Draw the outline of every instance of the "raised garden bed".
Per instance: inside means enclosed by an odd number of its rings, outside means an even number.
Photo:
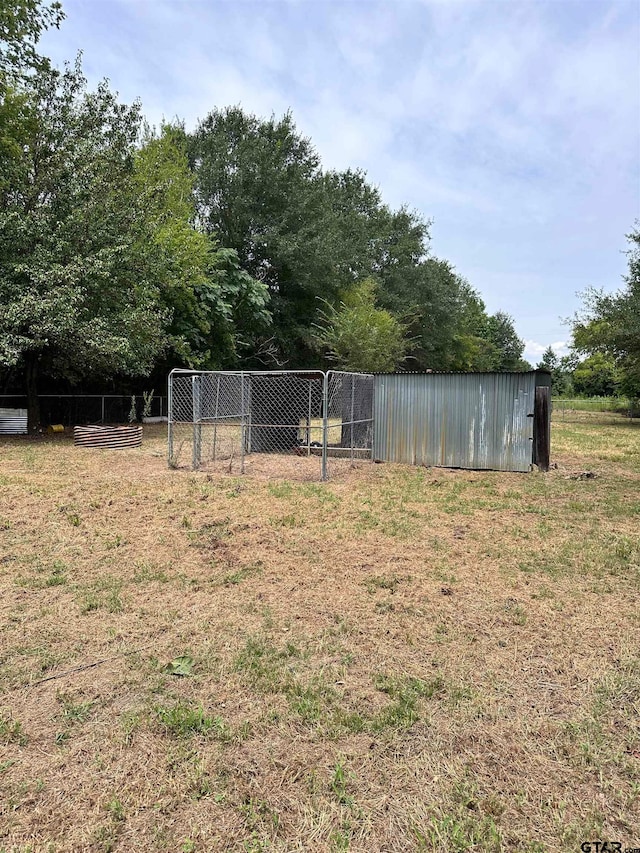
[[[116,449],[141,446],[143,426],[118,426],[91,425],[87,426],[74,426],[74,445],[83,447]]]

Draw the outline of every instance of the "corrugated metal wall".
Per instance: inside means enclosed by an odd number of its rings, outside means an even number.
[[[376,460],[431,466],[529,472],[532,459],[533,418],[536,378],[535,372],[520,373],[446,374],[412,374],[376,375],[374,386],[374,456]]]

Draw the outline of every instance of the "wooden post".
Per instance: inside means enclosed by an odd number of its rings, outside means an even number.
[[[550,462],[550,388],[546,386],[537,386],[535,390],[535,398],[533,428],[533,461],[541,471],[549,471]]]
[[[27,412],[28,434],[36,434],[40,426],[40,399],[38,395],[38,363],[37,356],[32,353],[28,353],[25,357],[25,372],[27,403]]]

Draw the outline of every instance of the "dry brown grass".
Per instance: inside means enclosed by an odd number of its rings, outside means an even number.
[[[640,585],[640,429],[591,423],[555,425],[555,470],[544,476],[339,464],[330,484],[316,483],[319,460],[251,458],[248,476],[166,469],[163,433],[152,430],[139,450],[97,452],[74,448],[68,439],[2,441],[0,454],[0,851],[340,851],[577,851],[584,840],[608,839],[640,844],[638,714],[640,699],[638,592]],[[182,654],[193,658],[192,677],[170,675],[166,664]],[[599,476],[587,481],[566,478],[588,468]]]

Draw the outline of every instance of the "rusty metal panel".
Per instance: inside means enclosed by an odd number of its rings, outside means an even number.
[[[378,460],[432,466],[526,472],[530,470],[532,458],[533,417],[536,375],[534,371],[519,373],[445,373],[376,375],[374,387],[374,458]]]

